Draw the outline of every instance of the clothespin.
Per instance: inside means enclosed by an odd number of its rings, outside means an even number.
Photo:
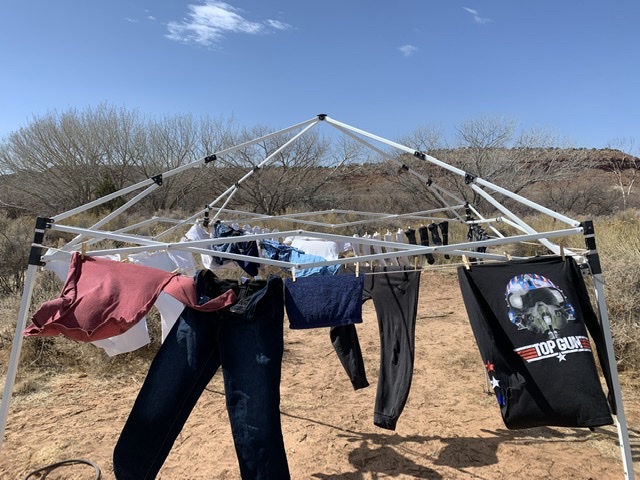
[[[292,281],[295,282],[296,280],[296,270],[294,265],[291,269]]]
[[[464,265],[466,269],[466,270],[470,270],[470,263],[466,255],[462,255],[462,260]]]
[[[512,256],[506,252],[503,252],[504,256],[506,257],[508,261],[511,261],[512,260]]]
[[[81,259],[84,260],[87,249],[86,242],[82,242],[81,245]]]
[[[360,267],[360,263],[358,262],[356,262],[355,267],[356,267],[355,270],[355,275],[358,276],[359,276]]]
[[[418,270],[418,257],[416,256],[414,256],[414,270]]]
[[[565,261],[565,252],[564,247],[562,243],[560,243],[559,248],[560,248],[560,252],[561,260],[564,261]]]

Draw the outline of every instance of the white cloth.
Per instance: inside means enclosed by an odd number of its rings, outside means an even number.
[[[205,229],[198,223],[196,223],[189,229],[185,235],[187,240],[194,241],[210,239],[211,237],[210,233]],[[211,255],[205,254],[201,254],[201,261],[204,268],[210,269],[213,261]]]
[[[70,255],[63,259],[48,260],[46,257],[49,254],[55,253],[56,252],[50,249],[45,253],[43,259],[45,262],[45,264],[42,268],[45,270],[51,271],[56,274],[57,277],[64,282],[68,277],[71,258],[71,255]],[[110,259],[116,261],[120,261],[121,259],[120,255],[116,254],[117,255],[105,255],[100,258]]]
[[[104,349],[108,356],[112,357],[116,355],[133,351],[150,343],[150,339],[146,317],[122,334],[102,340],[98,340],[90,343],[96,346]]]
[[[184,309],[185,305],[170,295],[162,291],[158,297],[154,305],[160,313],[161,319],[161,340],[163,343],[167,335]]]
[[[63,259],[47,260],[46,255],[51,251],[49,250],[44,256],[45,264],[43,267],[44,270],[48,270],[53,272],[60,280],[65,281],[67,277],[70,265],[70,258]]]
[[[176,269],[175,263],[168,254],[166,250],[160,250],[158,251],[154,251],[148,252],[148,251],[132,254],[129,255],[129,259],[132,263],[151,267],[165,271],[170,272]]]
[[[357,240],[353,240],[351,243],[351,248],[355,257],[360,256],[361,254],[360,248],[360,244]],[[357,239],[360,237],[356,234],[354,234],[352,238]]]
[[[183,274],[190,276],[194,276],[197,270],[198,266],[193,254],[191,252],[173,249],[168,250],[168,254],[174,263],[177,269]],[[189,239],[183,238],[180,243],[188,242]]]
[[[383,250],[382,246],[378,245],[374,245],[372,246],[374,253],[379,254],[384,253]],[[375,232],[372,236],[372,239],[377,240],[381,240],[381,235],[379,232]],[[381,259],[377,260],[378,264],[382,266],[386,266],[387,264],[386,260],[384,259]]]
[[[327,260],[334,260],[338,258],[339,254],[338,246],[336,242],[317,238],[297,236],[292,238],[291,246],[300,250],[309,255],[313,255],[321,257]]]
[[[396,233],[396,242],[399,243],[406,243],[406,236],[403,230],[400,227]],[[410,264],[409,258],[406,256],[402,256],[404,257],[398,257],[398,261],[401,266],[409,266]]]
[[[395,242],[395,236],[392,232],[388,231],[387,231],[384,236],[384,241],[387,242]],[[392,258],[388,260],[392,265],[397,266],[399,265],[399,261],[397,257],[392,257]],[[390,247],[388,247],[386,252],[391,252],[396,251],[396,250]]]

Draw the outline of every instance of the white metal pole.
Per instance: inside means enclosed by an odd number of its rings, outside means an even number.
[[[595,233],[592,220],[583,222],[585,243],[588,250],[587,257],[594,282],[594,287],[600,322],[605,344],[606,354],[611,383],[609,387],[612,391],[616,412],[616,421],[622,457],[625,479],[630,480],[635,480],[632,453],[630,447],[628,431],[621,390],[617,368],[608,312],[604,292],[601,263],[597,251]]]
[[[633,461],[625,413],[623,404],[622,393],[617,370],[617,366],[615,357],[608,313],[603,286],[602,275],[598,273],[592,275],[594,280],[595,293],[605,342],[614,399],[616,407],[616,420],[625,476],[626,480],[634,480]]]
[[[2,401],[0,405],[0,450],[3,444],[5,428],[7,421],[9,407],[11,400],[18,365],[23,341],[23,332],[26,327],[28,312],[35,283],[35,276],[38,266],[30,264],[27,270],[20,308],[16,325],[16,329],[13,342],[8,369],[3,392]]]

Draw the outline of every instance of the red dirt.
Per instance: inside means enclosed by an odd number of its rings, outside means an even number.
[[[281,387],[283,431],[293,479],[523,479],[624,479],[616,427],[582,429],[546,427],[514,431],[504,428],[494,396],[487,394],[481,359],[471,333],[455,276],[451,273],[427,272],[423,273],[417,327],[415,370],[410,396],[395,433],[373,426],[373,411],[379,355],[377,323],[371,301],[364,305],[364,323],[358,327],[371,387],[354,392],[332,348],[327,330],[285,330],[285,354]],[[105,479],[113,479],[111,453],[146,372],[127,378],[103,379],[64,371],[40,386],[35,393],[14,396],[0,457],[0,479],[21,479],[32,470],[66,459],[83,458],[98,464]],[[217,374],[201,398],[160,473],[159,479],[240,479],[226,413],[221,376]],[[640,474],[640,401],[638,386],[622,375],[623,393],[636,474]],[[94,471],[85,465],[55,469],[46,479],[94,479]]]

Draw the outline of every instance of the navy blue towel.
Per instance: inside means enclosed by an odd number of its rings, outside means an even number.
[[[315,275],[317,276],[302,277],[294,281],[290,279],[285,279],[285,306],[291,329],[303,329],[340,326],[357,323],[362,323],[362,301],[364,282],[364,275],[357,276],[349,275]]]

